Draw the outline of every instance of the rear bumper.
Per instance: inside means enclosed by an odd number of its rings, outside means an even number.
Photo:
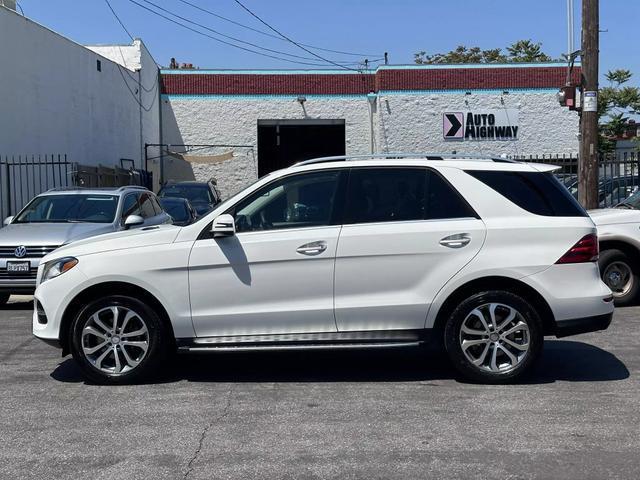
[[[611,323],[613,315],[613,311],[612,313],[582,318],[564,320],[556,322],[555,332],[555,336],[559,338],[590,332],[604,330],[608,328]]]

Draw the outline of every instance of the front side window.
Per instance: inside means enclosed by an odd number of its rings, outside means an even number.
[[[242,232],[324,226],[332,224],[332,218],[335,208],[340,172],[336,171],[322,171],[289,176],[271,183],[261,188],[239,203],[229,213],[235,217],[237,232]]]
[[[13,223],[91,223],[110,223],[114,221],[118,203],[118,197],[110,195],[85,195],[68,194],[64,195],[45,195],[37,197],[17,216]]]
[[[123,204],[121,217],[123,221],[130,215],[136,215],[140,216],[140,212],[138,200],[138,194],[127,194],[123,201]]]
[[[151,197],[148,193],[144,193],[140,195],[140,216],[143,218],[150,218],[156,215],[154,207],[152,202]]]

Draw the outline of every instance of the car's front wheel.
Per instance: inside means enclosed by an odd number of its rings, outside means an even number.
[[[612,290],[615,306],[626,306],[632,304],[637,298],[640,291],[640,276],[631,259],[623,251],[616,249],[607,249],[600,253],[598,262],[603,282]]]
[[[10,297],[10,294],[4,293],[0,293],[0,306],[5,305],[8,301]]]
[[[527,372],[540,356],[543,342],[543,334],[540,317],[532,305],[520,296],[506,291],[487,291],[472,295],[458,304],[445,326],[444,338],[446,350],[456,369],[469,379],[484,383],[504,383],[513,381]]]
[[[168,351],[169,339],[162,321],[156,312],[146,304],[135,298],[117,295],[108,297],[91,302],[76,315],[70,333],[70,343],[73,356],[80,366],[86,378],[92,382],[104,384],[121,384],[138,382],[148,378],[157,370]]]

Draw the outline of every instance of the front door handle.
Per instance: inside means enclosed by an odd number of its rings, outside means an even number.
[[[312,256],[320,254],[327,249],[327,243],[324,241],[317,241],[305,244],[297,248],[296,252],[305,255]]]
[[[443,246],[456,249],[461,248],[465,246],[470,243],[471,239],[470,235],[467,233],[459,233],[442,238],[439,243]]]

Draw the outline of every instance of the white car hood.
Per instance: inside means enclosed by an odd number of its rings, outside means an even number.
[[[163,244],[172,243],[175,239],[182,228],[174,225],[162,225],[141,228],[111,233],[74,242],[58,249],[44,257],[42,261],[44,262],[65,256],[82,257],[80,256],[125,249],[130,249]]]
[[[596,225],[596,226],[605,225],[627,223],[640,223],[640,210],[617,208],[610,208],[608,209],[600,209],[587,211]]]

